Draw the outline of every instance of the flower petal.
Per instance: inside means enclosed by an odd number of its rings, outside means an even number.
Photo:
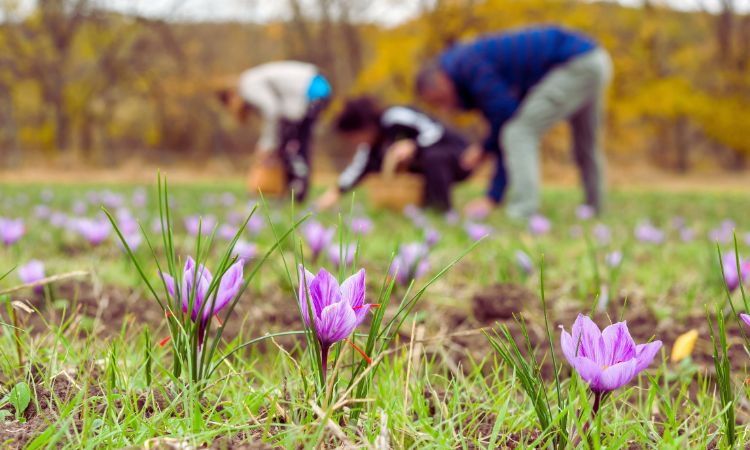
[[[338,282],[334,276],[324,269],[320,269],[319,273],[315,277],[310,284],[310,295],[311,299],[315,305],[315,312],[322,311],[325,307],[338,302],[341,301],[341,294]]]
[[[621,362],[608,367],[602,370],[601,374],[597,382],[591,385],[592,390],[603,392],[604,391],[612,391],[630,382],[636,374],[636,359],[632,359],[627,361]]]
[[[593,386],[597,383],[603,371],[602,367],[598,365],[593,361],[587,358],[578,356],[574,358],[571,364],[582,379]]]
[[[619,322],[606,327],[602,332],[602,337],[604,344],[605,351],[604,358],[604,365],[611,366],[623,361],[629,360],[635,358],[635,344],[628,330],[626,322]]]
[[[341,285],[341,291],[342,299],[347,302],[353,308],[363,305],[365,296],[365,273],[364,269],[360,269],[357,273],[346,279]]]
[[[356,316],[353,310],[344,300],[327,306],[322,310],[320,319],[316,324],[316,332],[321,343],[325,345],[330,345],[347,337],[353,332],[356,327]]]
[[[598,326],[587,316],[579,314],[572,328],[572,333],[573,341],[577,348],[577,355],[589,358],[601,366],[605,366],[604,355],[605,352],[603,340]]]
[[[169,295],[174,298],[175,294],[175,282],[173,277],[166,273],[162,272],[160,273],[166,285],[167,290]]]
[[[562,329],[561,338],[561,347],[564,355],[571,366],[573,366],[576,355],[576,345],[572,337],[569,333]]]
[[[646,369],[651,363],[657,353],[662,346],[662,342],[658,340],[647,344],[641,344],[636,347],[635,357],[636,361],[636,374]]]
[[[243,262],[239,259],[224,273],[219,284],[217,293],[215,297],[216,301],[213,307],[213,315],[218,314],[237,294],[241,287],[243,279]],[[203,319],[207,320],[211,312],[211,308],[208,304],[203,313]]]
[[[309,308],[312,308],[313,314],[318,317],[320,312],[315,310],[315,305],[312,299],[310,285],[315,277],[311,272],[304,268],[301,263],[298,268],[299,276],[299,283],[298,294],[299,306],[305,322],[308,327],[310,327]],[[310,298],[310,303],[308,306],[308,295]]]
[[[740,317],[749,327],[750,325],[750,315],[744,313],[740,313]]]

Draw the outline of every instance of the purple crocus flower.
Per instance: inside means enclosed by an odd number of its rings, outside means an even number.
[[[201,264],[196,266],[196,262],[192,257],[188,257],[183,270],[179,296],[182,306],[183,313],[187,314],[192,299],[193,306],[190,312],[190,319],[194,322],[198,321],[200,325],[199,334],[199,345],[202,345],[206,326],[209,320],[227,306],[240,290],[243,278],[243,262],[239,260],[229,267],[222,277],[217,287],[208,299],[208,291],[213,280],[212,274]],[[174,278],[166,273],[161,273],[169,294],[173,299],[176,295],[176,284]]]
[[[23,265],[18,268],[18,275],[23,284],[29,284],[34,283],[44,278],[45,278],[45,271],[44,264],[38,260],[30,260],[27,264]],[[33,291],[40,294],[43,290],[43,286],[35,286]]]
[[[616,250],[606,254],[605,259],[606,264],[611,268],[615,268],[619,266],[622,262],[623,258],[623,254],[620,250]]]
[[[611,241],[611,232],[610,228],[606,225],[601,223],[597,223],[592,229],[592,234],[595,240],[601,245],[608,245]]]
[[[736,290],[740,285],[750,278],[750,262],[742,259],[739,260],[739,271],[737,265],[737,257],[735,253],[731,252],[723,256],[722,261],[723,268],[726,285],[730,292]]]
[[[258,253],[257,244],[243,240],[238,240],[236,243],[232,252],[232,256],[236,256],[242,260],[246,263],[256,258]]]
[[[321,252],[330,244],[335,233],[335,228],[331,227],[327,228],[317,221],[311,221],[305,225],[302,232],[306,242],[311,251],[311,260],[316,261]]]
[[[460,221],[460,214],[455,210],[451,210],[447,212],[446,212],[444,216],[444,219],[447,225],[453,226],[457,225]]]
[[[148,200],[147,191],[143,188],[136,188],[133,193],[131,199],[132,205],[137,208],[144,208],[147,204]]]
[[[300,264],[299,269],[299,281],[298,298],[300,310],[304,321],[308,328],[313,327],[321,348],[321,356],[323,376],[325,380],[328,357],[328,351],[332,345],[347,338],[364,320],[373,305],[365,303],[365,272],[363,268],[339,285],[335,277],[324,269],[320,269],[316,277]],[[311,324],[311,314],[314,324]]]
[[[647,221],[641,223],[636,227],[635,232],[635,238],[641,242],[648,243],[659,244],[663,242],[665,238],[665,233],[661,230],[649,222]]]
[[[521,250],[517,250],[514,255],[515,262],[521,269],[524,273],[528,275],[532,273],[533,269],[533,262],[531,258],[528,254]]]
[[[221,239],[226,241],[230,241],[234,238],[238,231],[238,227],[228,224],[223,224],[218,227],[217,232],[217,236]]]
[[[25,225],[23,219],[12,219],[0,218],[0,238],[4,245],[8,246],[12,245],[22,238],[26,231]]]
[[[432,228],[427,228],[424,233],[424,239],[427,246],[431,248],[435,246],[439,241],[441,237],[440,233],[436,229]]]
[[[584,221],[593,218],[596,212],[593,206],[585,204],[581,204],[576,209],[576,217],[580,220]]]
[[[545,234],[549,232],[551,228],[551,224],[549,220],[545,217],[539,214],[534,214],[529,218],[528,225],[529,232],[535,235],[541,235]]]
[[[95,246],[100,244],[109,236],[111,229],[111,225],[107,220],[95,219],[79,219],[72,223],[73,228],[91,244]]]
[[[695,231],[691,228],[683,228],[679,230],[680,235],[680,239],[684,242],[692,242],[695,238]]]
[[[426,274],[429,269],[428,253],[429,249],[426,244],[419,242],[405,244],[400,247],[399,252],[394,259],[391,269],[391,275],[395,276],[398,283],[404,286],[408,285],[412,281],[420,278]]]
[[[121,208],[116,211],[116,215],[119,227],[123,234],[132,235],[137,234],[139,230],[139,226],[137,220],[133,216],[131,212],[126,208]]]
[[[199,232],[199,228],[203,236],[210,235],[216,227],[217,223],[216,217],[212,215],[208,215],[204,217],[196,215],[185,217],[184,222],[185,228],[190,236],[197,237]]]
[[[80,216],[85,214],[87,210],[88,207],[85,201],[79,199],[74,202],[72,206],[72,212],[76,215]]]
[[[485,224],[470,222],[465,223],[465,230],[471,240],[477,241],[493,233],[493,229],[491,226]]]
[[[141,245],[143,241],[142,235],[137,232],[127,233],[123,232],[122,235],[131,251],[136,251]],[[117,238],[117,244],[121,249],[125,250],[125,248],[121,241]]]
[[[256,212],[250,218],[246,226],[247,231],[249,232],[251,236],[255,236],[259,234],[265,227],[265,223],[263,218],[260,213]]]
[[[750,315],[744,313],[740,313],[740,317],[749,327],[750,325]]]
[[[344,246],[343,249],[340,249],[339,245],[333,244],[328,247],[328,256],[330,260],[334,267],[338,269],[341,261],[341,251],[343,251],[345,266],[350,266],[353,264],[355,255],[357,250],[357,247],[355,243],[351,243]]]
[[[352,232],[356,235],[366,235],[370,233],[373,227],[372,221],[366,217],[362,216],[360,217],[355,217],[351,219],[350,227]]]
[[[649,366],[662,345],[662,341],[655,341],[645,344],[636,345],[628,330],[626,322],[621,322],[610,325],[602,331],[589,317],[579,314],[572,328],[572,335],[562,329],[561,342],[562,350],[566,358],[583,380],[588,383],[592,391],[598,394],[612,391],[627,384],[638,374]]]

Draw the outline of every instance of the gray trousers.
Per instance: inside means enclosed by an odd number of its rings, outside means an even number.
[[[585,193],[585,202],[598,210],[602,207],[604,192],[604,156],[601,150],[601,138],[600,127],[603,115],[605,91],[612,76],[612,61],[604,49],[598,48],[572,59],[551,71],[535,86],[528,93],[515,114],[504,126],[500,134],[500,143],[509,180],[509,188],[506,211],[509,216],[516,218],[524,218],[536,212],[540,203],[540,142],[545,132],[558,121],[568,120],[572,130],[573,152],[580,174]]]

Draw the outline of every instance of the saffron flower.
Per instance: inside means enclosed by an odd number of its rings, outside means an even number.
[[[601,223],[597,223],[592,229],[592,234],[596,241],[601,245],[608,245],[611,241],[611,232],[610,228],[606,225]]]
[[[202,264],[198,265],[192,257],[188,257],[183,270],[179,294],[176,290],[176,283],[173,277],[165,272],[161,274],[167,287],[169,295],[174,299],[177,294],[182,304],[183,313],[187,314],[191,300],[193,304],[190,313],[190,319],[194,322],[199,322],[199,345],[203,343],[206,326],[209,320],[227,306],[240,290],[243,278],[243,263],[240,259],[227,269],[214,292],[207,299],[209,289],[214,277]]]
[[[353,263],[357,248],[356,243],[351,243],[347,245],[344,245],[342,249],[340,249],[339,245],[334,244],[329,246],[328,251],[328,255],[329,259],[335,268],[339,268],[341,261],[341,254],[343,251],[345,266],[351,266]]]
[[[356,235],[367,235],[372,231],[373,225],[372,221],[368,218],[363,216],[361,217],[355,217],[351,219],[350,226],[352,232]]]
[[[336,229],[332,227],[328,228],[325,227],[317,221],[310,221],[303,229],[303,235],[308,246],[311,252],[311,260],[316,261],[321,252],[328,247],[332,240]]]
[[[237,233],[239,229],[233,225],[227,224],[223,224],[218,227],[217,232],[217,236],[221,239],[227,241],[231,241]]]
[[[193,237],[198,237],[199,227],[202,235],[206,236],[212,233],[217,224],[216,216],[210,215],[204,217],[193,215],[185,218],[184,221],[185,228],[189,235]]]
[[[435,246],[439,241],[441,237],[440,232],[433,228],[427,228],[424,233],[424,239],[427,246],[431,248]]]
[[[750,315],[744,313],[740,313],[740,317],[749,327],[750,325]]]
[[[18,268],[18,275],[20,280],[25,284],[29,284],[34,283],[44,278],[45,278],[45,271],[44,264],[38,260],[30,260],[27,264],[23,265]],[[34,292],[41,293],[43,289],[42,285],[34,287]]]
[[[313,328],[321,348],[321,358],[324,381],[325,380],[329,349],[334,344],[347,338],[364,320],[373,305],[365,303],[365,272],[363,268],[339,285],[335,277],[324,269],[320,269],[316,277],[300,264],[299,269],[299,284],[298,297],[299,305],[304,322],[308,328]],[[310,313],[312,313],[312,324]]]
[[[534,214],[529,218],[528,225],[529,232],[535,235],[540,235],[547,234],[551,228],[551,224],[549,220],[545,217],[539,214]]]
[[[636,345],[628,330],[626,322],[618,322],[607,327],[602,331],[589,317],[579,314],[572,328],[572,336],[563,329],[561,336],[561,345],[563,353],[570,364],[595,393],[599,394],[612,391],[631,382],[634,377],[649,366],[662,345],[662,341],[655,341],[645,344]]]
[[[736,253],[732,252],[723,256],[722,261],[723,268],[726,285],[730,292],[736,290],[740,285],[750,278],[750,261],[741,259],[739,261],[739,271],[737,265],[737,258]]]
[[[593,218],[596,212],[593,206],[584,204],[581,204],[576,209],[576,215],[579,220],[584,221]]]
[[[73,228],[91,244],[95,246],[101,244],[109,235],[111,231],[111,225],[108,221],[99,219],[80,219],[74,222]]]
[[[515,252],[514,258],[517,264],[521,269],[524,273],[528,275],[532,273],[533,269],[533,262],[530,256],[522,250],[519,250]]]
[[[394,259],[391,269],[391,275],[395,276],[398,283],[404,286],[408,285],[411,281],[423,277],[429,269],[428,253],[429,249],[426,244],[419,242],[404,244],[399,248],[399,252]]]
[[[0,218],[0,238],[4,245],[8,246],[12,245],[22,238],[26,231],[24,221],[21,219],[12,219]]]
[[[648,243],[659,244],[663,242],[665,238],[665,233],[660,229],[656,227],[647,221],[641,223],[636,227],[635,232],[635,236],[637,240],[644,243]]]
[[[477,241],[493,233],[493,228],[489,225],[471,222],[467,222],[465,225],[465,230],[470,239],[474,241]]]
[[[623,255],[621,251],[617,250],[608,253],[605,257],[605,261],[607,265],[611,268],[616,268],[621,264],[623,259]]]
[[[245,263],[249,262],[257,257],[258,253],[257,244],[243,240],[238,240],[233,249],[232,254],[233,258],[235,256],[244,261]]]

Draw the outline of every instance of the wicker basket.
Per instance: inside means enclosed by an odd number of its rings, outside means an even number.
[[[421,205],[423,199],[424,181],[423,176],[407,173],[397,173],[389,176],[375,175],[370,176],[365,183],[369,199],[373,207],[384,208],[400,212],[408,205]]]
[[[250,194],[257,194],[260,190],[264,195],[271,196],[280,196],[285,194],[286,190],[286,175],[281,162],[277,157],[274,157],[262,163],[257,163],[251,167],[248,174],[247,183],[248,190]]]

